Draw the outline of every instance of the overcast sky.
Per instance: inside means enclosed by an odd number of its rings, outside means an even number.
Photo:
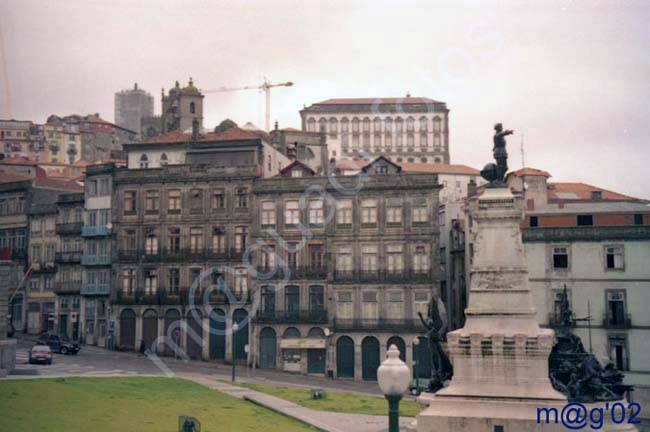
[[[423,96],[447,102],[450,111],[450,161],[480,168],[491,159],[492,125],[499,120],[517,133],[509,139],[510,168],[521,168],[520,142],[524,133],[526,165],[550,171],[555,181],[581,181],[650,200],[650,24],[650,1],[449,1],[312,1],[90,0],[0,0],[0,29],[4,44],[4,64],[0,71],[0,116],[43,122],[49,114],[97,113],[112,121],[114,92],[131,87],[135,81],[155,96],[155,111],[160,112],[160,90],[192,77],[199,88],[252,85],[264,80],[296,82],[294,87],[273,90],[271,121],[278,120],[281,127],[300,127],[299,108],[331,97],[360,97]],[[264,97],[255,90],[206,95],[204,125],[213,126],[227,116],[240,124],[251,121],[263,127]]]

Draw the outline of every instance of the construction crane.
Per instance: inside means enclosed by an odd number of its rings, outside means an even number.
[[[265,78],[263,83],[259,85],[246,86],[240,87],[221,87],[214,89],[202,90],[203,93],[213,93],[234,91],[247,90],[260,90],[265,92],[265,103],[266,107],[265,118],[265,130],[270,132],[270,89],[274,87],[289,87],[293,86],[293,82],[290,81],[282,83],[271,83]]]

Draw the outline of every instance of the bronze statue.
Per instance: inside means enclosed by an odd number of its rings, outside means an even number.
[[[497,123],[494,127],[495,133],[493,140],[494,144],[493,151],[493,155],[497,164],[491,163],[487,164],[481,172],[481,176],[491,183],[487,187],[505,187],[504,179],[508,170],[507,159],[506,142],[505,137],[509,135],[513,134],[513,130],[504,130],[501,123]]]
[[[421,313],[417,312],[421,321],[427,330],[427,334],[430,352],[432,357],[432,367],[430,383],[427,392],[435,392],[443,387],[445,381],[451,379],[453,373],[453,369],[451,363],[442,348],[440,331],[443,326],[443,322],[437,305],[434,298],[429,301],[428,312],[428,318],[425,320]]]

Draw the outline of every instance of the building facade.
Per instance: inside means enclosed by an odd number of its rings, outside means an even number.
[[[114,120],[116,124],[132,131],[136,132],[136,139],[140,139],[143,135],[143,131],[141,127],[141,122],[143,118],[152,117],[154,113],[154,97],[147,92],[139,88],[137,82],[132,89],[125,90],[115,93],[114,112]]]
[[[403,98],[330,99],[310,105],[300,111],[303,130],[309,132],[326,132],[330,158],[345,159],[366,159],[368,155],[372,159],[382,155],[396,162],[449,163],[449,111],[445,103],[428,98],[412,97],[408,96]]]
[[[194,86],[191,77],[187,86],[181,88],[177,80],[175,86],[169,90],[168,95],[164,95],[164,89],[161,96],[162,108],[162,133],[173,131],[187,132],[191,130],[196,119],[199,123],[199,128],[203,127],[203,96],[198,88]]]

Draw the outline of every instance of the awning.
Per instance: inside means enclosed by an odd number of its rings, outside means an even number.
[[[326,349],[326,340],[322,338],[289,338],[287,339],[282,339],[280,342],[280,349]]]

